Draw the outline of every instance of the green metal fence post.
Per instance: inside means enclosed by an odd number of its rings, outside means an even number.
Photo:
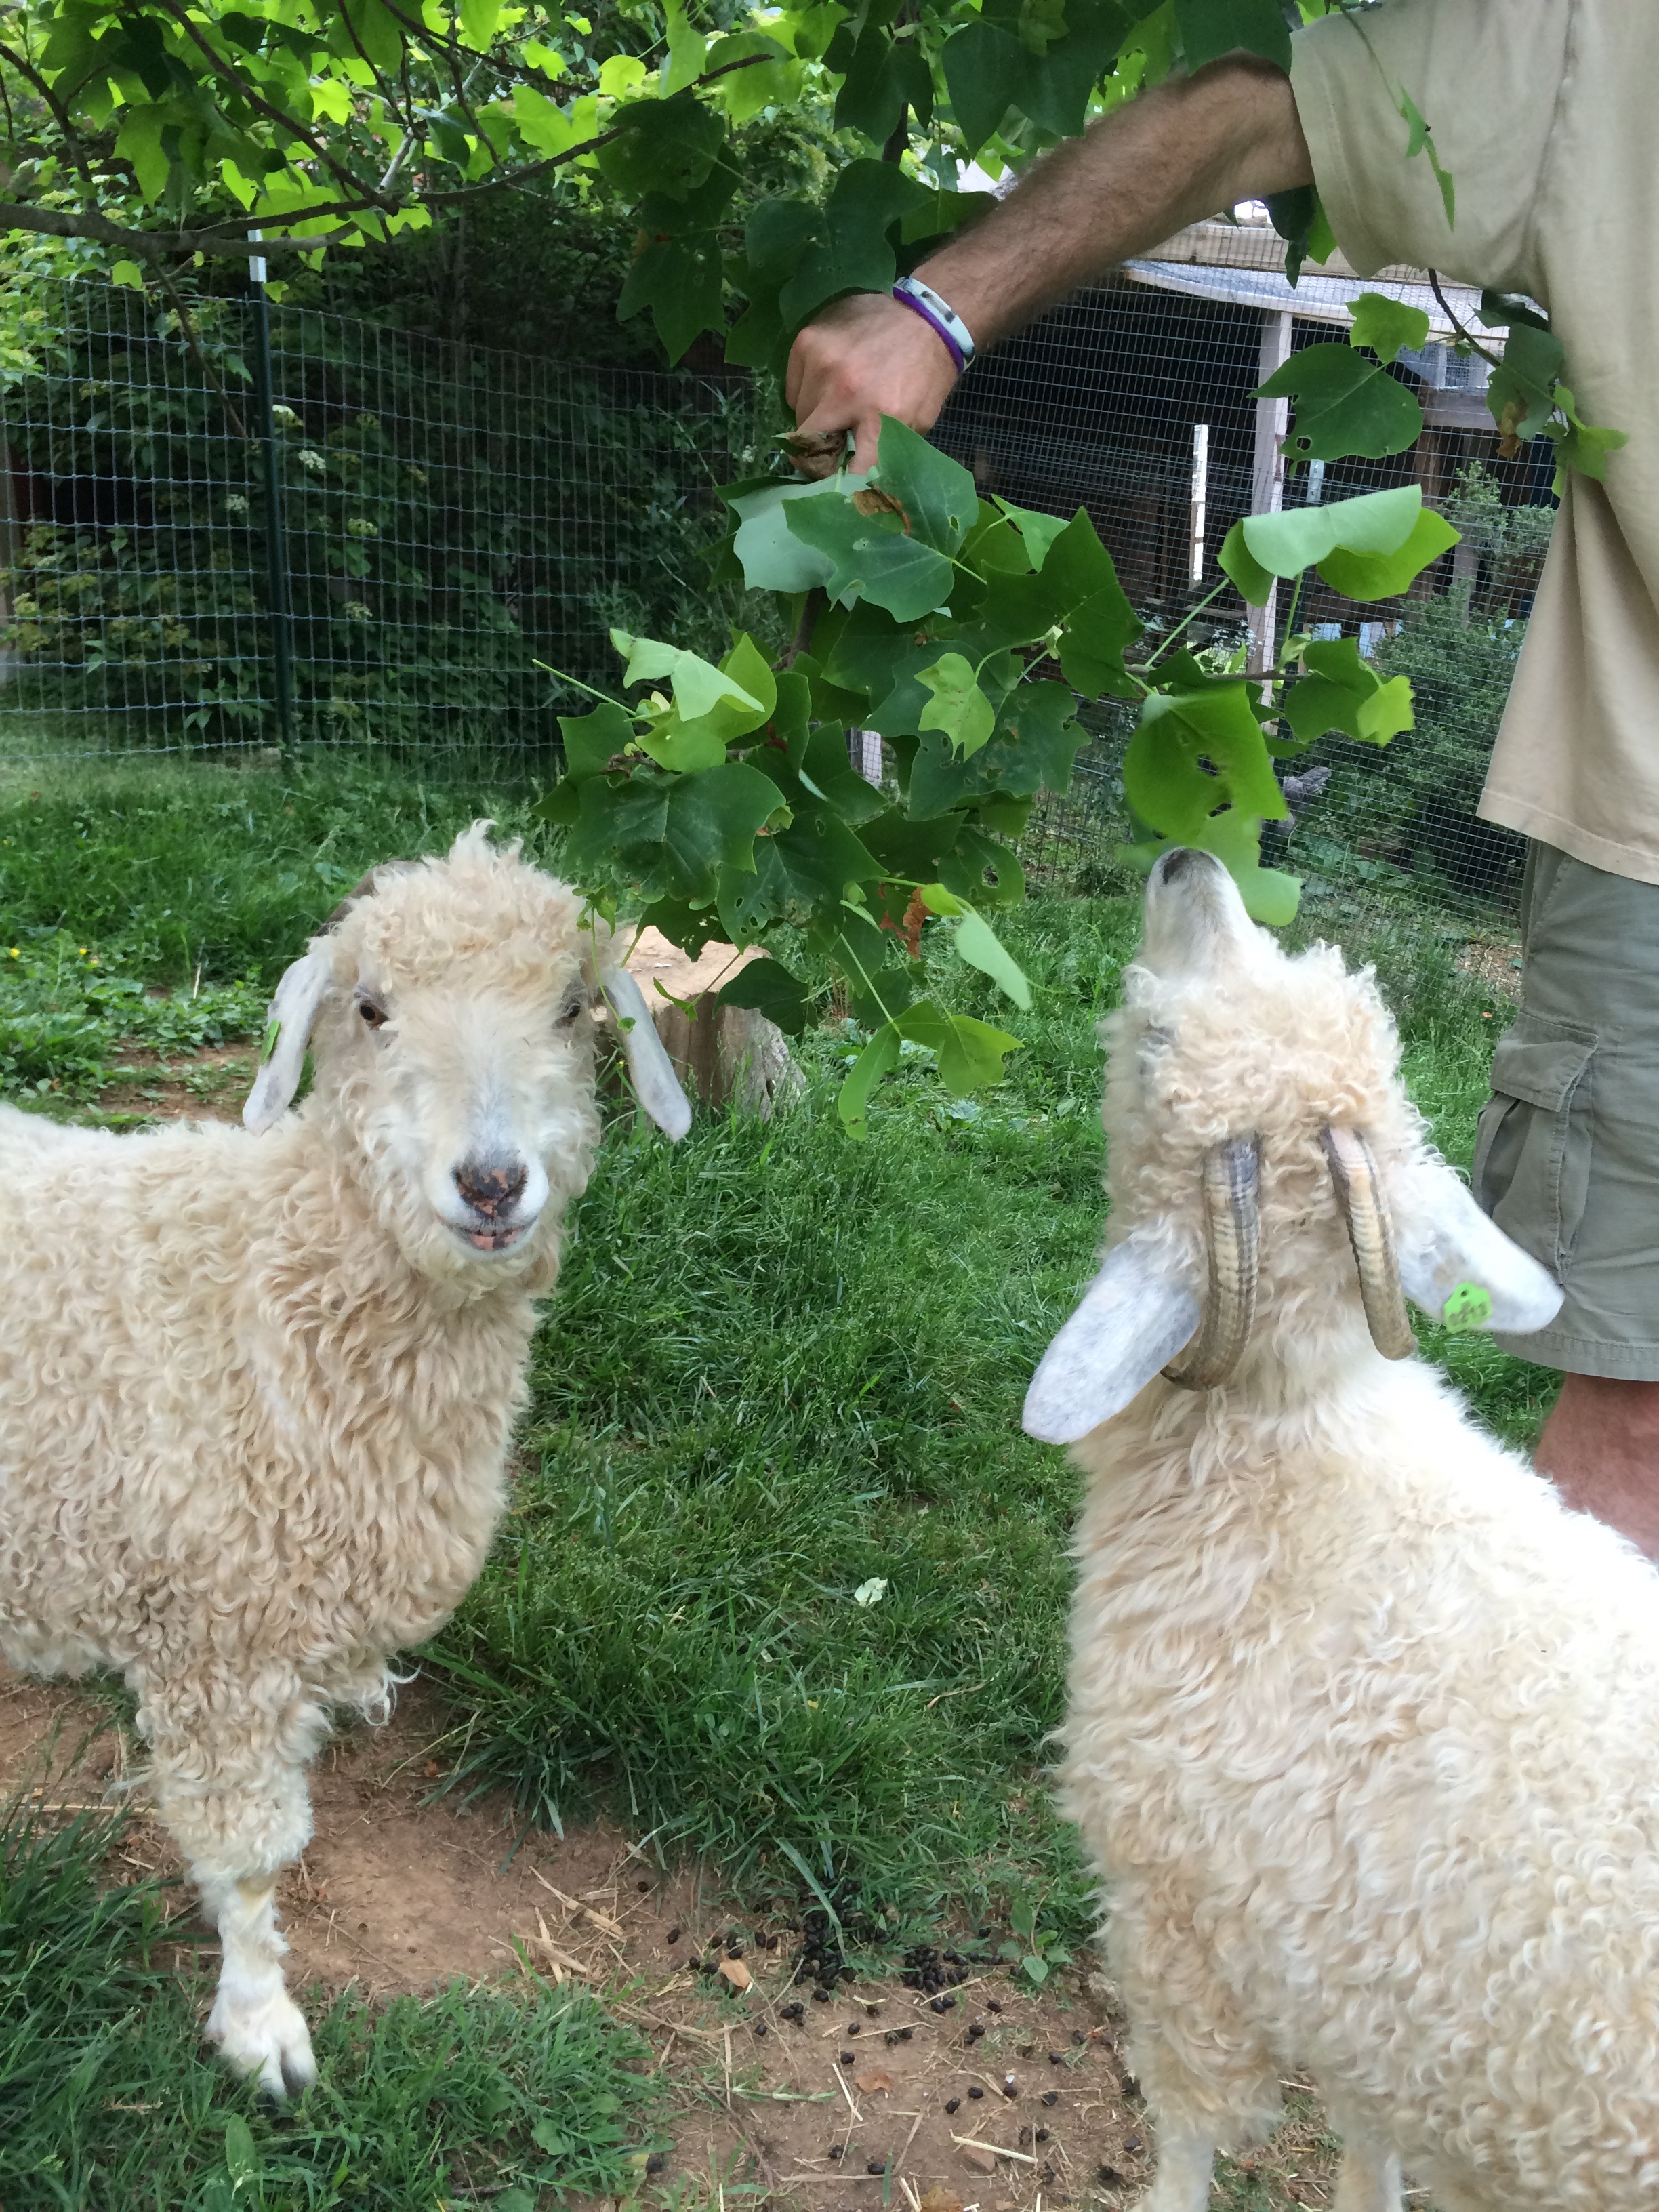
[[[253,315],[254,349],[264,493],[268,608],[270,626],[276,703],[282,751],[287,757],[293,750],[293,695],[291,619],[287,550],[283,525],[280,466],[274,417],[274,391],[264,258],[254,257],[249,262],[250,290]],[[256,241],[260,234],[256,229],[248,235]]]

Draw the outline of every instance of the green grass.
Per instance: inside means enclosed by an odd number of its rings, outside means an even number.
[[[206,1975],[178,1971],[157,1946],[179,1897],[149,1880],[128,1888],[100,1889],[97,1875],[119,1826],[82,1815],[59,1829],[14,1811],[0,1826],[0,2201],[12,2212],[227,2212],[406,2211],[480,2192],[509,2212],[531,2212],[541,2190],[615,2195],[634,2192],[660,2094],[643,2044],[587,1995],[535,1982],[505,1990],[455,1986],[426,2001],[404,1997],[382,2008],[342,1998],[316,2027],[319,2084],[283,2113],[230,2079],[199,2042],[196,2010],[207,1996]]]
[[[460,1787],[506,1783],[526,1813],[550,1823],[607,1807],[665,1853],[702,1852],[744,1899],[825,1898],[873,1941],[949,1911],[1035,1909],[1043,1927],[1074,1941],[1091,1917],[1079,1859],[1043,1790],[1048,1735],[1058,1718],[1075,1479],[1065,1456],[1022,1436],[1018,1410],[1030,1369],[1086,1274],[1101,1224],[1098,1023],[1137,935],[1135,901],[1034,902],[1000,926],[1037,988],[1025,1017],[959,967],[938,979],[952,1004],[1012,1028],[1025,1042],[1000,1090],[953,1103],[917,1054],[882,1089],[865,1145],[840,1133],[833,1088],[857,1038],[830,1026],[804,1040],[807,1097],[775,1125],[702,1116],[680,1147],[618,1122],[575,1222],[559,1294],[538,1338],[514,1504],[485,1575],[429,1658],[456,1705]],[[440,847],[477,811],[523,823],[522,795],[481,796],[344,761],[287,774],[128,768],[0,787],[0,1058],[29,1016],[103,1024],[63,1060],[70,1088],[128,1021],[237,1020],[369,862]],[[393,2203],[418,2142],[453,2157],[520,2157],[539,2069],[562,2034],[593,2055],[598,2017],[544,1996],[488,1996],[330,2016],[325,2085],[290,2122],[268,2123],[193,2050],[187,2000],[143,1977],[144,1893],[127,1892],[97,1920],[83,1880],[72,1912],[38,1884],[12,1948],[88,1917],[88,1948],[34,1981],[31,2002],[64,2054],[55,2074],[91,2085],[42,2102],[25,2141],[64,2160],[63,2193],[26,2197],[0,2163],[0,2203],[104,2203],[74,2178],[125,2155],[98,2114],[155,2094],[161,2118],[120,2140],[162,2144],[167,2186],[131,2201],[209,2205],[230,2114],[246,2115],[270,2173],[270,2203]],[[1401,1020],[1412,1085],[1450,1157],[1466,1164],[1503,1005],[1458,975],[1439,936],[1397,930],[1348,950],[1375,959]],[[1474,1340],[1425,1335],[1498,1431],[1523,1443],[1535,1430],[1555,1379]],[[608,2044],[596,2078],[623,2102],[611,2115],[569,2106],[594,2177],[620,2154],[605,2131],[631,2112],[623,2046]],[[112,1992],[87,2015],[53,1994],[79,1983]],[[399,2118],[400,2084],[439,2081],[441,2089]],[[136,2155],[122,2186],[155,2179]],[[15,2133],[0,2107],[0,2161]]]

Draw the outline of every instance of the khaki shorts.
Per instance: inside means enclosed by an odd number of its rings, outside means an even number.
[[[1503,1348],[1527,1360],[1594,1376],[1659,1382],[1659,887],[1606,872],[1543,844],[1529,848],[1522,902],[1524,963],[1521,1009],[1494,1051],[1491,1098],[1480,1115],[1471,1182],[1478,1202],[1513,1240],[1557,1275],[1566,1293],[1562,1310],[1551,1328],[1528,1336],[1498,1336]]]

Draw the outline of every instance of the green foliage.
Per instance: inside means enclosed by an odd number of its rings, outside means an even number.
[[[106,1858],[125,1824],[87,1814],[48,1828],[16,1804],[0,1808],[0,2191],[17,2212],[85,2205],[197,2212],[264,2207],[264,2212],[402,2212],[446,2191],[523,2189],[622,2195],[638,2170],[632,2145],[652,2123],[659,2100],[645,2045],[574,1986],[557,1992],[535,1978],[508,1990],[457,1984],[432,1999],[398,1998],[383,2008],[343,1998],[322,2019],[314,2039],[321,2079],[295,2107],[281,2112],[232,2079],[201,2044],[194,1980],[173,1965],[185,1932],[167,1923],[180,1900],[153,1879],[106,1887]]]
[[[1418,855],[1455,890],[1491,891],[1518,882],[1521,841],[1475,818],[1475,811],[1524,634],[1524,624],[1498,611],[1477,611],[1468,583],[1443,597],[1413,602],[1400,631],[1382,641],[1376,653],[1377,672],[1391,682],[1408,681],[1415,703],[1416,727],[1400,744],[1382,794],[1381,825],[1401,848]]]
[[[1366,362],[1351,346],[1317,342],[1297,352],[1257,388],[1256,397],[1288,398],[1295,402],[1295,423],[1283,447],[1289,461],[1333,460],[1357,455],[1376,458],[1406,450],[1422,434],[1422,409],[1410,391],[1375,363]]]
[[[739,11],[710,0],[579,15],[362,0],[264,0],[258,17],[191,0],[26,0],[40,44],[9,56],[27,130],[11,150],[29,204],[140,263],[167,252],[230,252],[241,227],[354,244],[448,220],[506,187],[560,208],[594,205],[635,231],[621,310],[651,321],[672,359],[712,337],[735,362],[777,372],[803,322],[848,292],[884,290],[981,204],[954,188],[965,153],[998,176],[1170,75],[1240,49],[1285,65],[1288,17],[1274,0],[935,0]],[[1259,865],[1259,825],[1276,812],[1273,768],[1322,717],[1359,742],[1381,744],[1408,725],[1403,692],[1312,661],[1216,696],[1182,659],[1132,664],[1140,628],[1085,517],[1060,530],[977,503],[964,472],[890,424],[875,483],[734,488],[738,525],[716,573],[780,595],[825,594],[775,625],[800,641],[786,665],[750,625],[749,653],[791,678],[761,724],[737,729],[727,700],[694,711],[677,699],[602,726],[573,714],[569,779],[549,800],[585,883],[601,896],[643,897],[672,937],[720,927],[745,943],[793,927],[839,968],[872,1030],[866,1070],[887,1064],[920,983],[896,934],[909,890],[935,880],[981,908],[1017,895],[1005,839],[1023,801],[1066,782],[1078,696],[1146,698],[1133,763],[1142,857],[1179,834],[1225,857],[1264,919],[1294,911],[1296,879]],[[1358,302],[1351,343],[1309,346],[1261,388],[1297,403],[1290,459],[1397,453],[1420,432],[1421,409],[1390,363],[1425,334],[1422,315],[1371,293]],[[1231,540],[1231,569],[1255,592],[1316,562],[1327,586],[1366,602],[1395,597],[1451,541],[1446,526],[1422,512],[1386,544],[1334,538],[1321,550]],[[1551,434],[1565,463],[1598,474],[1619,434],[1583,422],[1559,375],[1560,349],[1531,311],[1506,303],[1510,345],[1493,400],[1510,434]],[[248,703],[213,687],[215,605],[118,609],[146,649],[189,659],[193,711],[228,721]],[[879,809],[822,780],[826,754],[847,726],[878,731],[892,750],[896,788]],[[607,609],[616,627],[710,662],[720,649],[687,597],[665,622]],[[480,719],[524,702],[511,623],[477,652]],[[1293,275],[1332,241],[1310,191],[1275,201]],[[419,615],[490,571],[483,557],[462,578],[376,577],[382,599]],[[1428,160],[1451,220],[1456,197],[1413,95],[1401,94],[1408,159]],[[343,675],[322,711],[368,711]],[[601,672],[556,651],[546,657],[591,689]]]
[[[1431,320],[1425,311],[1413,307],[1383,295],[1365,292],[1351,307],[1350,345],[1370,349],[1383,365],[1395,362],[1402,349],[1421,349],[1427,341]]]

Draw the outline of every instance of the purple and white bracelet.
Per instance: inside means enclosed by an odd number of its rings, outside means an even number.
[[[958,376],[974,358],[975,344],[967,325],[939,294],[921,280],[908,276],[900,278],[892,288],[892,296],[928,322],[951,355]]]

